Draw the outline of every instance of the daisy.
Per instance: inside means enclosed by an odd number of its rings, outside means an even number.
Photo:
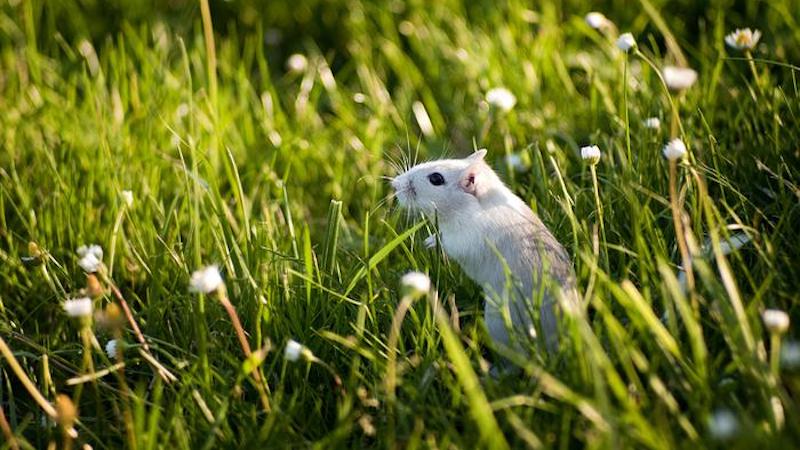
[[[510,111],[515,105],[517,101],[516,97],[507,89],[503,87],[498,87],[489,90],[486,94],[486,101],[492,106],[506,112]]]
[[[308,60],[304,55],[295,53],[290,56],[287,60],[286,65],[287,69],[291,72],[297,73],[304,72],[308,65]]]
[[[401,279],[401,286],[408,291],[409,294],[418,295],[425,295],[430,291],[431,285],[430,278],[425,274],[420,272],[414,271],[405,274]]]
[[[592,28],[598,30],[607,26],[611,23],[602,13],[598,12],[591,12],[586,15],[584,19],[587,24]]]
[[[698,76],[697,72],[692,69],[672,66],[666,66],[663,70],[663,74],[664,80],[669,89],[676,91],[684,90],[692,86],[696,81]]]
[[[643,123],[645,128],[652,129],[659,129],[661,124],[660,119],[657,117],[651,117],[646,119],[645,119]]]
[[[117,355],[118,341],[115,339],[111,339],[113,340],[110,340],[106,343],[105,350],[110,360],[111,359],[115,359]]]
[[[790,323],[790,319],[787,313],[781,310],[775,309],[768,309],[763,312],[762,317],[765,327],[773,334],[783,334],[788,330]]]
[[[597,164],[599,162],[601,155],[601,151],[597,145],[591,145],[589,146],[585,146],[581,148],[581,155],[582,159],[593,165]]]
[[[79,266],[87,273],[94,273],[99,271],[102,266],[102,261],[97,257],[95,253],[86,253],[78,262]],[[102,256],[102,251],[100,253]]]
[[[84,298],[70,299],[66,300],[63,304],[63,308],[68,316],[78,318],[91,316],[93,309],[93,305],[92,300],[88,297],[82,297]]]
[[[304,346],[298,342],[292,339],[287,342],[284,353],[284,359],[293,362],[299,360],[299,359],[304,348]]]
[[[616,42],[617,47],[621,50],[626,52],[632,48],[636,46],[636,42],[632,34],[628,32],[620,35]]]
[[[737,50],[752,50],[758,42],[761,36],[761,32],[758,30],[752,30],[748,27],[743,29],[737,29],[733,32],[725,36],[725,43],[730,47]]]
[[[677,138],[669,142],[663,149],[663,153],[666,158],[671,161],[678,160],[684,157],[687,153],[687,149],[685,143],[681,139]]]
[[[94,254],[98,259],[102,259],[104,254],[102,249],[99,245],[93,244],[87,245],[83,245],[77,248],[76,252],[80,257],[84,257],[88,254]]]
[[[192,275],[189,284],[189,288],[190,292],[209,294],[218,290],[224,284],[217,265],[211,265],[196,271]]]

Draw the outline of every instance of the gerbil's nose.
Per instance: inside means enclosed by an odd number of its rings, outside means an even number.
[[[391,182],[392,187],[396,190],[398,190],[401,184],[399,178],[400,177],[396,177],[392,179]]]

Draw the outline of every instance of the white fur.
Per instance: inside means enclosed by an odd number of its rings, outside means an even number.
[[[484,315],[486,326],[494,341],[508,346],[519,347],[528,339],[537,335],[532,318],[535,303],[539,303],[540,324],[548,350],[555,350],[558,340],[555,299],[559,288],[571,300],[577,299],[571,262],[565,251],[530,208],[506,186],[483,160],[486,150],[481,150],[464,159],[438,160],[417,165],[396,177],[392,182],[402,207],[421,211],[430,219],[438,222],[441,243],[446,254],[457,261],[468,276],[484,288],[486,301]],[[437,171],[445,177],[445,185],[434,186],[427,177]],[[504,267],[508,267],[512,277],[507,277]],[[546,289],[538,296],[543,282]]]

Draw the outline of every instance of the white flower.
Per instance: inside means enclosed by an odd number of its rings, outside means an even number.
[[[102,266],[102,261],[97,257],[95,253],[86,253],[83,257],[79,259],[78,264],[85,272],[90,273],[94,273],[100,270]],[[102,256],[102,250],[101,253]]]
[[[76,252],[80,257],[84,257],[88,254],[94,254],[98,259],[102,259],[104,254],[102,248],[98,245],[92,244],[90,245],[83,245],[77,248]]]
[[[632,34],[627,32],[621,35],[620,35],[616,42],[617,47],[621,50],[626,52],[632,48],[636,46],[636,42]]]
[[[594,165],[598,163],[601,157],[601,151],[597,145],[592,145],[588,146],[581,147],[581,155],[582,159],[586,161],[590,164]]]
[[[117,355],[118,341],[115,339],[111,339],[113,340],[110,340],[106,343],[105,350],[110,360],[111,359],[115,359]]]
[[[663,70],[663,74],[664,80],[669,89],[676,91],[684,90],[692,86],[696,81],[698,76],[697,72],[692,69],[672,66],[666,66]]]
[[[678,160],[682,158],[686,155],[687,151],[686,145],[680,138],[676,138],[669,142],[663,149],[663,153],[666,158],[671,161]]]
[[[784,344],[781,348],[781,353],[780,358],[782,367],[789,370],[800,368],[800,343],[796,341],[792,340],[784,343]]]
[[[745,50],[743,49],[752,50],[758,42],[761,36],[761,32],[758,30],[753,31],[749,28],[745,28],[743,29],[737,29],[733,32],[725,36],[725,43],[732,48],[739,50]]]
[[[521,155],[517,153],[512,153],[505,156],[505,160],[506,164],[516,171],[520,172],[525,170],[525,165]]]
[[[90,245],[82,245],[76,250],[77,254],[81,257],[78,263],[83,270],[89,273],[94,273],[98,271],[102,265],[103,251],[99,245],[92,244]]]
[[[430,291],[431,285],[430,277],[423,273],[414,271],[405,274],[401,279],[401,286],[408,291],[409,294],[416,295],[425,295]]]
[[[290,56],[287,60],[286,65],[287,69],[291,72],[298,73],[305,71],[308,65],[308,61],[306,57],[301,54],[295,53]]]
[[[121,195],[124,201],[128,208],[132,207],[134,199],[132,190],[123,190],[122,192],[121,190]]]
[[[517,101],[516,97],[507,89],[503,87],[498,87],[489,90],[486,94],[486,100],[490,105],[499,109],[505,112],[510,111],[515,105]]]
[[[611,23],[602,13],[598,12],[589,12],[585,17],[585,21],[590,27],[595,29],[599,29],[603,28],[607,26]]]
[[[203,293],[208,294],[214,292],[224,284],[217,265],[211,265],[196,271],[192,274],[189,285],[190,292]]]
[[[93,304],[91,298],[87,297],[82,297],[84,298],[70,299],[66,300],[63,304],[63,308],[68,316],[73,317],[84,317],[91,316],[93,309]]]
[[[788,330],[790,323],[790,319],[787,313],[781,310],[775,309],[768,309],[763,312],[762,317],[764,323],[769,332],[773,334],[783,334]]]
[[[288,360],[293,362],[299,359],[304,348],[304,346],[291,338],[287,343],[285,349],[284,355],[284,359]]]
[[[732,437],[737,433],[738,421],[735,415],[729,409],[717,409],[709,419],[708,424],[709,433],[716,439],[721,440],[726,440]]]
[[[661,124],[660,119],[657,117],[651,117],[646,119],[645,119],[643,123],[646,128],[653,129],[659,129]]]

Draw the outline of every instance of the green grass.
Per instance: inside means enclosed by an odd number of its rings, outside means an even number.
[[[800,324],[800,67],[798,2],[607,2],[602,6],[567,0],[527,6],[520,2],[369,2],[356,0],[283,4],[211,4],[215,68],[207,50],[200,4],[175,2],[169,6],[119,2],[111,8],[85,1],[4,3],[0,11],[0,334],[34,387],[51,403],[62,393],[78,403],[76,448],[272,448],[295,447],[502,448],[666,448],[677,447],[788,448],[800,444],[800,366],[770,366],[777,344],[760,321],[764,308],[779,308]],[[496,357],[482,327],[481,292],[452,261],[422,245],[433,225],[407,219],[389,199],[392,161],[466,155],[477,146],[489,148],[487,159],[548,225],[573,256],[586,311],[563,315],[565,335],[559,354],[510,357],[523,368],[517,375],[493,378],[487,370]],[[102,245],[109,279],[120,289],[158,362],[177,379],[168,383],[154,371],[130,326],[122,330],[125,367],[76,387],[67,380],[115,365],[101,350],[115,328],[82,325],[66,316],[61,305],[87,286],[75,249],[90,242]],[[700,78],[683,96],[673,96],[690,157],[677,168],[677,186],[693,262],[696,290],[685,296],[677,283],[679,252],[670,202],[669,167],[660,152],[671,136],[671,102],[656,73],[638,54],[617,51],[613,36],[589,28],[582,19],[592,8],[602,11],[623,31],[632,31],[642,52],[658,66],[685,58]],[[0,361],[0,406],[15,442],[3,431],[0,448],[41,448],[69,441],[28,392],[7,356]],[[219,263],[228,293],[256,355],[245,357],[228,314],[214,296],[191,294],[187,284],[194,269]],[[411,269],[429,273],[439,298],[412,302],[400,329],[397,353],[387,346],[393,317],[402,297],[398,279]],[[724,34],[749,25],[765,34],[754,53],[758,84],[743,53],[724,47]],[[510,88],[519,102],[506,115],[486,108],[484,94],[496,85]],[[602,216],[598,214],[592,175],[578,148],[594,142],[604,151],[596,170]],[[708,425],[723,410],[738,420],[734,436],[722,441]],[[290,362],[282,354],[291,337],[308,347],[316,359]],[[742,231],[752,240],[738,251],[723,256],[719,244]],[[285,61],[294,51],[307,55],[308,67],[300,73],[287,71]],[[251,372],[258,369],[270,387],[266,412]],[[433,129],[424,133],[413,111],[421,101]],[[387,363],[395,356],[396,389],[387,392]],[[94,301],[96,311],[119,302],[109,291]],[[511,170],[505,156],[521,154],[524,170]],[[661,130],[646,129],[641,123],[660,116]],[[795,323],[783,338],[784,346],[798,336]],[[124,203],[121,191],[133,191],[133,206]]]

